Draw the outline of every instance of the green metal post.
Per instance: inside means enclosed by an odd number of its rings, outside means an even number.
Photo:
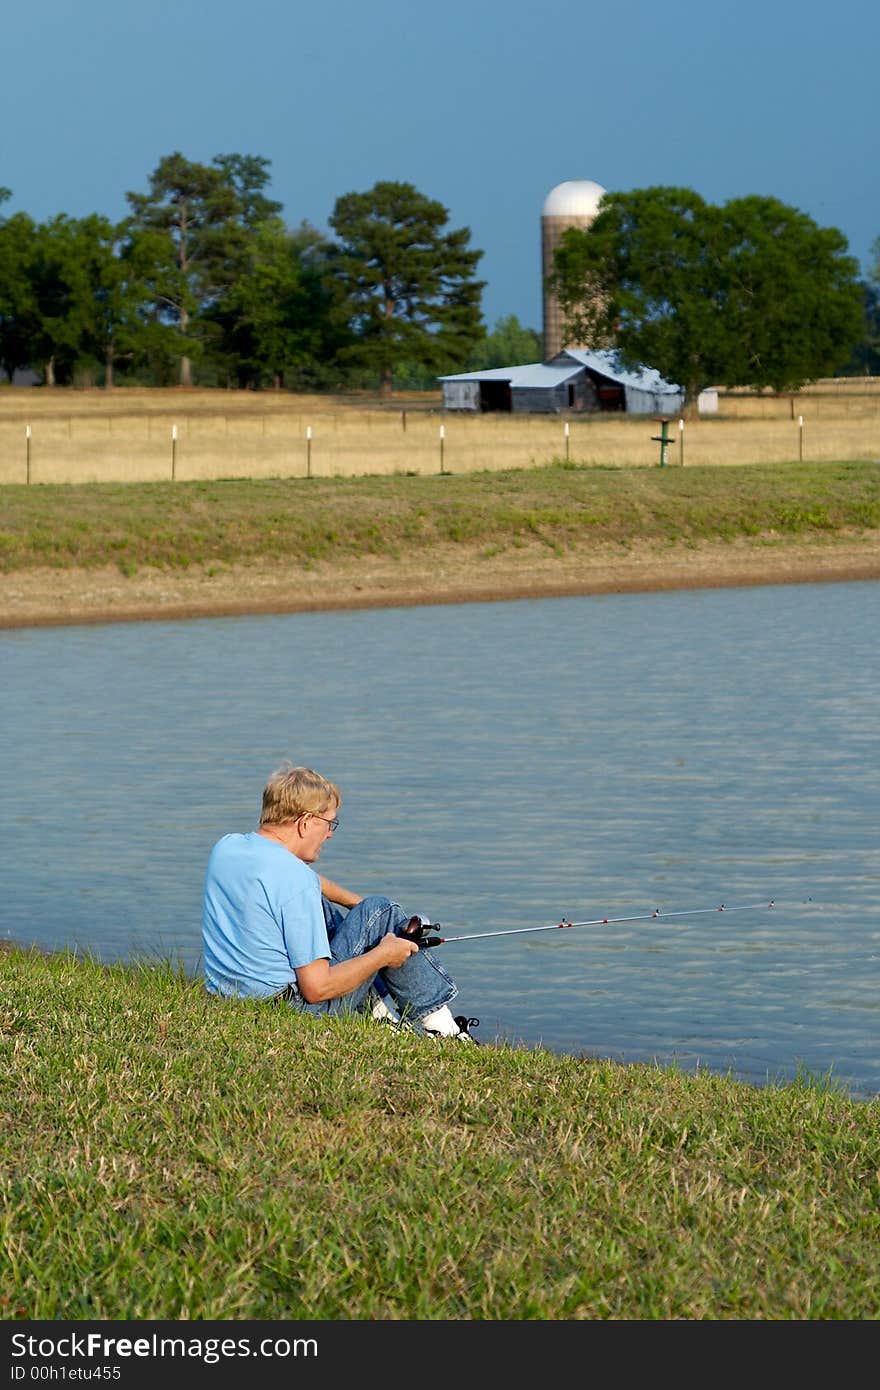
[[[661,436],[652,436],[652,439],[660,443],[661,447],[659,463],[661,467],[667,465],[667,454],[669,443],[669,436],[668,432],[669,420],[664,417],[655,417],[655,419],[661,426]]]

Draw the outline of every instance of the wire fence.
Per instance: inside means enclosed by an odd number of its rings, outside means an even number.
[[[581,416],[492,414],[478,415],[438,410],[249,410],[130,413],[97,410],[24,416],[0,408],[0,484],[94,483],[215,480],[226,478],[282,478],[459,473],[539,467],[554,463],[576,467],[718,466],[809,461],[880,461],[880,388],[874,395],[774,398],[765,413],[756,410],[762,400],[740,398],[732,410],[724,400],[718,415],[691,420],[614,414]]]

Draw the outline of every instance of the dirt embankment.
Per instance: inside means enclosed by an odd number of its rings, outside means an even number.
[[[436,547],[396,559],[372,558],[303,568],[281,564],[254,564],[213,572],[143,571],[127,578],[111,565],[101,570],[43,569],[0,575],[0,627],[5,628],[380,607],[623,592],[880,579],[880,536],[869,535],[806,541],[770,539],[669,547],[580,548],[558,556],[537,545],[488,557],[462,546]]]

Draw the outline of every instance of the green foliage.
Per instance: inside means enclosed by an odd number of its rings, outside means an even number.
[[[338,199],[332,221],[340,241],[333,243],[305,223],[291,230],[281,218],[281,204],[268,196],[269,160],[237,153],[217,155],[209,165],[191,161],[177,151],[159,160],[145,192],[128,192],[131,215],[117,226],[97,214],[78,220],[62,215],[41,226],[23,214],[0,220],[0,367],[9,375],[30,365],[50,384],[89,382],[102,372],[105,383],[192,384],[195,363],[202,384],[318,390],[349,388],[433,390],[439,372],[539,358],[539,336],[509,316],[486,338],[479,307],[483,283],[474,277],[482,252],[469,248],[469,229],[449,230],[447,210],[406,183],[378,183],[371,191]],[[11,195],[0,187],[0,204]]]
[[[120,248],[120,270],[123,286],[130,287],[137,329],[136,334],[129,319],[126,326],[132,329],[133,351],[124,353],[138,366],[145,365],[154,384],[170,385],[179,376],[179,361],[192,347],[191,339],[183,332],[174,310],[178,279],[178,263],[173,243],[163,231],[150,228],[138,228],[130,221],[123,225],[124,235]],[[130,307],[126,302],[126,314]]]
[[[238,205],[237,214],[242,224],[250,230],[258,230],[265,221],[277,218],[282,210],[282,204],[267,197],[263,191],[269,181],[269,160],[256,156],[248,156],[235,153],[216,156],[212,162],[220,172],[227,185],[234,191]]]
[[[30,366],[35,359],[33,344],[39,321],[39,312],[30,270],[34,255],[37,232],[36,225],[28,215],[19,213],[9,218],[0,218],[0,364],[11,380],[15,371]]]
[[[498,319],[494,328],[472,351],[463,370],[473,371],[538,362],[542,359],[543,346],[541,336],[537,331],[522,326],[515,314]]]
[[[191,385],[191,357],[201,355],[205,347],[204,324],[212,305],[235,284],[247,262],[249,234],[277,208],[260,191],[268,178],[266,160],[237,155],[216,156],[213,167],[193,162],[176,152],[162,159],[150,178],[150,192],[143,194],[128,192],[133,234],[155,233],[147,245],[155,250],[157,272],[153,279],[152,317],[158,322],[175,324],[186,347],[181,359],[180,383]]]
[[[106,219],[93,215],[79,223],[81,242],[79,256],[85,269],[91,296],[91,310],[84,327],[80,349],[103,363],[106,386],[113,386],[116,365],[143,358],[161,341],[169,351],[180,348],[180,340],[174,331],[149,316],[145,309],[145,302],[156,267],[156,260],[146,255],[147,236],[139,240],[127,221],[114,226]]]
[[[22,213],[0,224],[0,360],[10,376],[18,367],[31,366],[41,370],[47,385],[72,383],[82,371],[103,366],[108,385],[113,383],[114,363],[144,356],[159,339],[170,349],[178,340],[174,334],[146,314],[144,302],[159,275],[156,256],[164,243],[154,235],[150,255],[145,254],[149,236],[133,234],[127,222],[116,226],[96,214],[79,220],[60,215],[39,226]]]
[[[863,331],[860,339],[855,345],[851,358],[841,369],[840,374],[848,376],[861,375],[880,375],[880,237],[876,237],[871,248],[871,261],[866,282],[861,285],[863,312]]]
[[[427,198],[408,183],[378,182],[369,192],[348,194],[337,199],[330,222],[339,239],[333,263],[334,274],[346,298],[355,341],[345,354],[349,360],[379,375],[383,394],[391,394],[397,364],[421,364],[435,372],[453,370],[466,361],[468,353],[483,332],[479,300],[484,283],[473,279],[482,251],[469,249],[470,229],[445,230],[449,212],[438,202]]]
[[[61,215],[35,228],[27,265],[27,273],[33,297],[35,313],[30,335],[30,345],[34,361],[41,365],[48,385],[68,378],[80,326],[79,318],[82,312],[85,286],[74,261],[72,242],[74,231],[73,220]]]
[[[860,339],[855,345],[851,358],[840,370],[839,374],[846,376],[866,375],[873,376],[880,375],[880,290],[870,283],[863,283],[861,287],[863,310],[863,331]],[[880,286],[880,274],[876,280]]]
[[[337,291],[329,271],[330,243],[306,223],[293,232],[286,229],[279,218],[272,217],[258,224],[251,233],[245,265],[230,287],[205,313],[205,321],[214,331],[209,351],[221,377],[239,386],[295,386],[301,389],[315,389],[328,384],[328,368],[351,338]]]
[[[302,389],[338,388],[354,377],[380,379],[388,390],[397,364],[421,386],[441,369],[457,367],[483,331],[479,311],[480,284],[472,276],[481,253],[468,249],[468,230],[446,230],[447,211],[406,185],[377,185],[373,193],[339,200],[336,216],[350,242],[334,247],[306,223],[291,232],[280,219],[281,205],[267,196],[268,160],[247,154],[217,155],[209,167],[175,152],[161,160],[150,177],[148,192],[128,192],[131,216],[117,228],[97,216],[78,222],[62,216],[42,228],[21,217],[0,222],[0,361],[8,371],[38,362],[48,382],[70,382],[84,363],[103,363],[106,385],[112,385],[120,368],[163,385],[171,380],[175,358],[181,385],[193,384],[193,362],[200,362],[202,379],[241,386],[287,386]],[[376,318],[370,290],[362,294],[354,262],[362,255],[377,262],[381,310]]]
[[[648,364],[684,387],[691,410],[701,389],[711,384],[794,389],[819,376],[832,374],[848,357],[859,335],[861,312],[856,261],[846,254],[846,240],[836,228],[821,229],[806,215],[771,198],[755,196],[732,200],[722,207],[709,206],[691,189],[659,187],[606,195],[589,230],[568,229],[556,256],[553,283],[567,317],[571,339],[601,347],[615,344],[625,365]]]
[[[730,316],[736,342],[734,385],[768,386],[776,390],[797,389],[809,380],[833,374],[849,355],[861,327],[861,299],[856,260],[847,254],[847,241],[836,228],[821,229],[806,215],[766,196],[729,201],[724,210],[728,284],[725,317]]]

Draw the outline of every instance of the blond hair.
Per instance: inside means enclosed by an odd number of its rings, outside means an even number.
[[[337,787],[327,779],[309,768],[294,765],[288,762],[271,774],[263,790],[260,826],[285,824],[296,821],[304,814],[322,815],[334,801],[337,807],[341,804],[341,795]]]

